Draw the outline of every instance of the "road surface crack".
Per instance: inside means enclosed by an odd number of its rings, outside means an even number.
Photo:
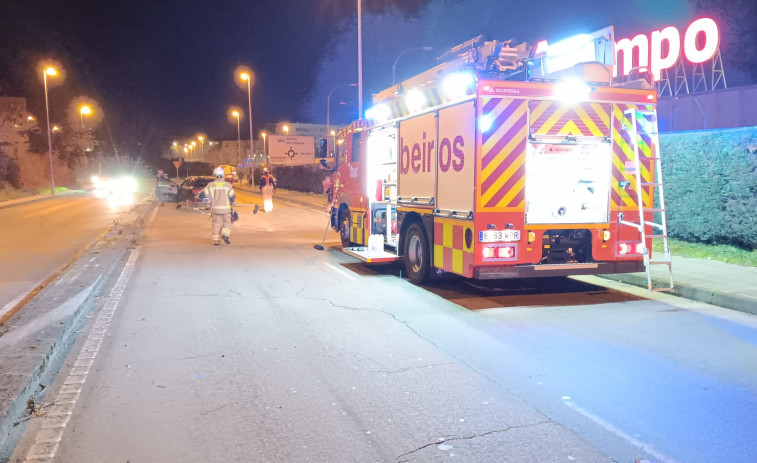
[[[439,363],[422,365],[409,367],[396,370],[371,370],[368,372],[374,373],[393,374],[402,373],[413,370],[420,369],[429,368],[437,366],[453,365],[453,362],[446,362],[442,363]]]
[[[232,403],[222,404],[214,408],[205,411],[201,413],[200,412],[200,416],[205,416],[209,414],[220,410],[230,405],[234,405],[238,402],[234,402]]]
[[[442,445],[450,442],[470,440],[479,438],[495,434],[508,432],[514,429],[522,429],[545,424],[549,424],[550,420],[548,420],[538,422],[521,426],[509,426],[504,429],[488,431],[483,433],[468,436],[444,438],[434,442],[426,444],[409,452],[400,455],[396,458],[401,463],[411,461],[409,460],[399,460],[402,458],[411,455],[429,447]]]

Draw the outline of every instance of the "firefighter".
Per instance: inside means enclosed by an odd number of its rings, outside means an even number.
[[[276,178],[270,175],[267,168],[263,168],[262,175],[260,181],[259,188],[263,197],[264,203],[264,211],[268,212],[272,211],[273,207],[272,200],[273,193],[275,193],[276,185]]]
[[[212,241],[215,246],[219,246],[222,238],[226,244],[231,244],[230,240],[230,236],[232,225],[231,214],[232,210],[231,207],[234,203],[236,198],[232,185],[224,180],[225,174],[223,168],[219,167],[214,170],[216,180],[207,185],[200,195],[200,199],[210,198],[210,205],[212,228]]]

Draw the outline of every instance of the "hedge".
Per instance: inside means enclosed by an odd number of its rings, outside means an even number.
[[[270,171],[275,178],[277,187],[302,192],[323,193],[323,181],[326,177],[331,175],[331,171],[322,169],[317,165],[299,165],[295,166],[273,166]],[[259,184],[261,169],[256,167],[255,174],[255,178],[256,184]]]
[[[691,242],[700,242],[710,244],[730,244],[747,249],[757,249],[757,127],[661,134],[662,167],[669,236]]]

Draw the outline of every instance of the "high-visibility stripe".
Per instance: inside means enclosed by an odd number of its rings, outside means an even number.
[[[473,222],[469,221],[441,218],[435,218],[434,225],[434,236],[433,251],[434,267],[470,278],[473,274],[474,255],[473,238],[469,242],[470,246],[466,246],[465,237],[466,232],[473,237]]]
[[[532,100],[530,104],[531,112],[531,133],[536,135],[587,136],[610,136],[610,123],[611,105],[598,103],[586,103],[566,104],[556,101],[540,101]]]
[[[628,109],[653,110],[655,105],[632,105],[616,104],[613,109],[613,130],[612,134],[613,150],[613,174],[611,194],[611,208],[618,210],[638,209],[637,196],[638,187],[633,170],[626,168],[635,165],[634,151],[631,138],[632,134],[630,118],[623,113]],[[654,177],[654,162],[648,158],[655,155],[652,148],[651,135],[646,133],[644,126],[656,122],[652,120],[643,120],[645,116],[637,113],[637,142],[640,158],[640,175],[642,182],[651,182]],[[642,187],[642,200],[645,207],[653,207],[653,190],[651,186]],[[625,188],[621,185],[626,182],[630,183]]]
[[[485,117],[493,118],[492,128],[482,134],[482,152],[479,177],[478,206],[480,210],[500,210],[521,209],[525,207],[525,159],[528,134],[528,100],[500,98],[483,98],[481,106]]]

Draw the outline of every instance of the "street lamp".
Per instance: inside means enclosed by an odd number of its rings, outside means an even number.
[[[429,51],[433,49],[432,47],[428,46],[422,47],[416,47],[405,50],[398,55],[393,64],[392,69],[392,85],[396,85],[396,67],[399,60],[403,55],[409,52],[419,50]]]
[[[91,114],[91,109],[88,105],[83,105],[80,109],[80,117],[83,130],[85,128],[83,120],[83,115],[87,115]]]
[[[201,147],[201,154],[204,160],[204,137],[202,136],[198,136],[198,140],[200,141]]]
[[[332,94],[336,89],[349,86],[354,87],[358,85],[355,83],[350,83],[348,84],[344,84],[338,85],[331,89],[328,95],[327,100],[327,130],[329,130],[330,124],[330,99],[332,95]]]
[[[289,127],[288,125],[284,125],[282,128],[283,132],[284,131],[287,136],[289,132]]]
[[[254,75],[251,70],[250,72],[241,72],[240,77],[242,80],[247,82],[248,102],[248,108],[250,132],[250,156],[253,152],[253,135],[252,120],[251,97],[251,86],[253,85]]]
[[[240,112],[236,110],[232,110],[232,116],[236,118],[238,135],[237,152],[237,160],[239,160],[240,156],[240,145],[241,141],[240,134]]]
[[[54,76],[58,73],[55,68],[51,66],[44,68],[43,75],[46,108],[47,126],[48,137],[49,159],[50,177],[51,185],[51,195],[55,196],[54,175],[53,171],[52,150],[51,133],[49,113],[49,108],[47,84],[47,76]]]

